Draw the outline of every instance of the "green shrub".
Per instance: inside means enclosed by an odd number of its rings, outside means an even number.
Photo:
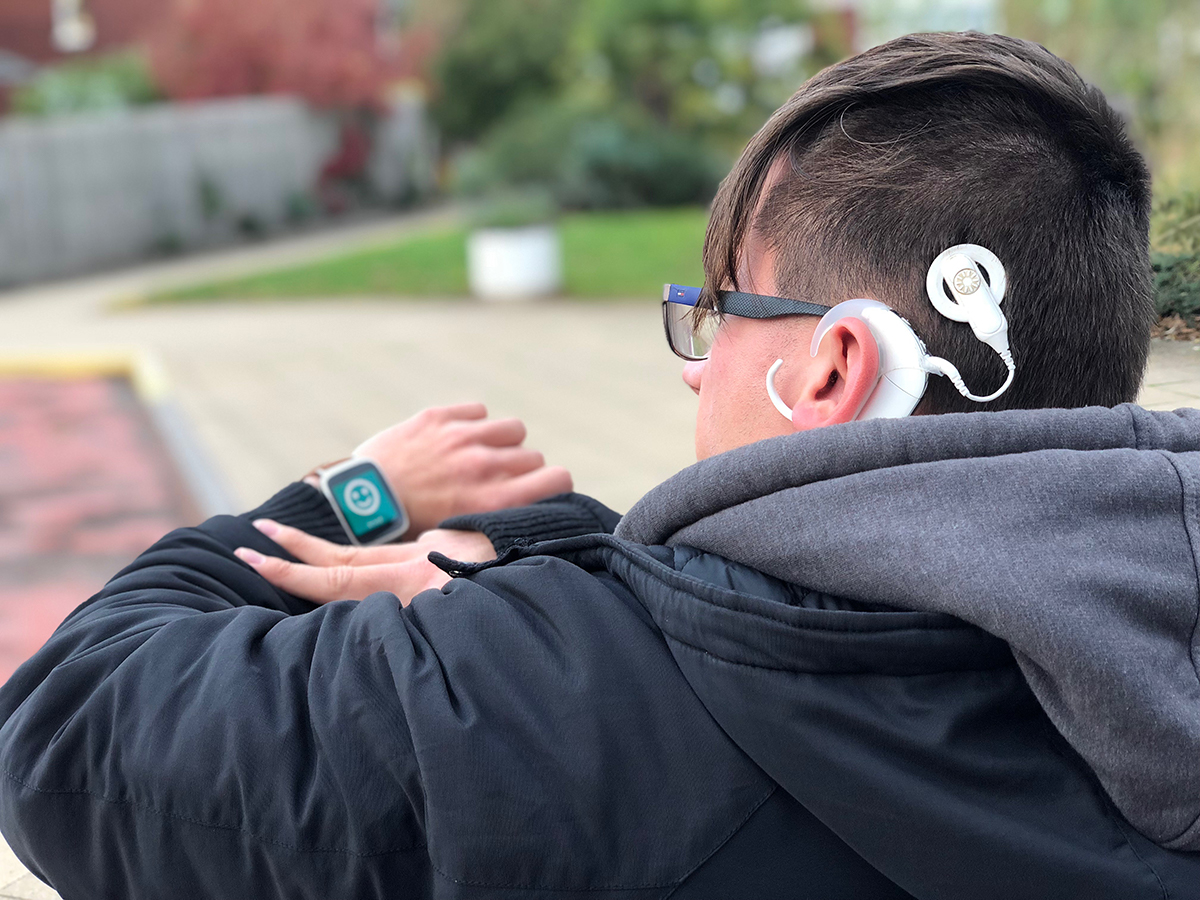
[[[1155,306],[1160,317],[1177,316],[1189,325],[1195,325],[1200,314],[1200,192],[1186,191],[1157,200],[1152,218],[1151,233]]]
[[[1157,252],[1191,255],[1200,255],[1200,191],[1186,191],[1156,202],[1152,220],[1151,234],[1153,247]]]
[[[544,189],[530,188],[523,190],[506,190],[487,196],[475,211],[471,221],[472,226],[478,228],[518,228],[547,223],[553,221],[559,212],[552,193]]]
[[[1188,324],[1195,325],[1200,314],[1200,254],[1173,255],[1162,253],[1156,253],[1151,256],[1154,276],[1154,293],[1156,310],[1161,317],[1179,316]]]
[[[472,148],[452,161],[452,179],[460,190],[473,195],[504,185],[545,184],[568,209],[706,203],[746,139],[821,61],[832,62],[846,51],[828,29],[809,27],[813,13],[795,0],[462,0],[458,26],[448,34],[434,68],[440,85],[431,109],[452,149]]]
[[[453,191],[464,196],[481,196],[509,188],[537,185],[553,190],[564,155],[579,117],[578,113],[565,104],[531,104],[518,113],[509,116],[494,127],[480,145],[461,152],[451,161],[450,184]]]
[[[576,128],[560,169],[559,193],[565,205],[576,208],[607,208],[643,205],[674,206],[709,202],[727,166],[700,144],[666,128],[647,122],[630,124],[613,118],[581,122]]]
[[[499,123],[476,149],[461,154],[453,165],[452,185],[460,193],[473,197],[509,187],[540,186],[550,191],[562,208],[577,209],[704,204],[710,200],[729,163],[702,145],[631,110],[616,113],[596,111],[566,103],[531,106]]]
[[[50,116],[70,113],[123,108],[162,100],[162,96],[142,55],[135,52],[119,52],[63,64],[43,70],[15,91],[12,98],[12,111],[32,115]]]
[[[797,58],[768,60],[764,66],[754,59],[759,39],[781,26],[803,26],[813,18],[808,4],[791,0],[589,0],[582,7],[566,64],[573,74],[572,89],[589,93],[618,108],[634,108],[675,132],[733,154],[814,70],[815,32],[808,32],[812,45]]]
[[[444,136],[452,142],[474,140],[521,103],[543,100],[561,87],[561,61],[576,14],[576,4],[553,0],[467,0],[462,5],[458,26],[448,35],[433,70],[440,89],[431,111]]]

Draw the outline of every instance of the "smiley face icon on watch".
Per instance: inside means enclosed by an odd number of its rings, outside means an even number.
[[[357,545],[368,545],[387,542],[403,535],[409,528],[409,520],[403,505],[391,489],[384,474],[374,462],[368,459],[352,457],[320,471],[320,489],[330,504],[350,543]]]
[[[360,516],[370,516],[378,510],[381,504],[381,497],[378,487],[366,478],[354,478],[343,487],[343,499],[347,509]]]

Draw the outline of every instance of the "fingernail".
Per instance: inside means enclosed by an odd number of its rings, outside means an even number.
[[[254,527],[267,536],[275,536],[279,531],[279,526],[274,522],[268,519],[259,519],[252,522]]]
[[[250,565],[256,567],[261,565],[266,561],[263,555],[249,548],[242,547],[235,550],[235,555]]]

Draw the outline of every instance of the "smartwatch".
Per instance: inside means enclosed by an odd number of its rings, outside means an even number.
[[[375,462],[362,457],[348,459],[318,471],[320,489],[330,503],[350,542],[355,545],[369,545],[385,543],[399,537],[409,530],[410,522],[407,512],[388,484],[387,480]]]

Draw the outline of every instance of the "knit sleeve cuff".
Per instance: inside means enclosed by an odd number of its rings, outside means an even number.
[[[439,528],[480,532],[488,538],[498,554],[515,545],[599,533],[612,533],[620,519],[620,515],[592,498],[579,494],[561,494],[528,506],[483,513],[452,517],[441,523]]]
[[[242,516],[250,521],[261,518],[267,518],[294,527],[311,535],[339,544],[349,544],[349,540],[325,496],[316,488],[302,482],[296,482],[286,487],[260,506]]]

